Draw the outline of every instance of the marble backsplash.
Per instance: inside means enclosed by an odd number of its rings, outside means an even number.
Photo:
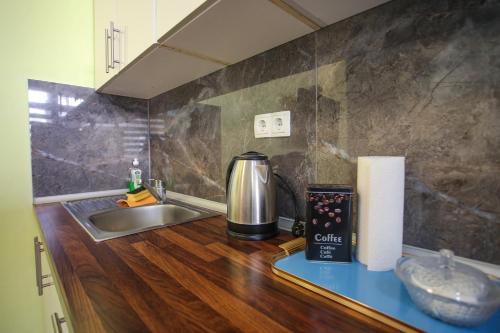
[[[241,62],[153,98],[150,102],[152,176],[169,180],[171,189],[178,192],[223,202],[225,198],[225,172],[231,157],[249,150],[259,151],[270,156],[274,169],[288,179],[301,201],[300,208],[304,215],[303,193],[308,182],[356,184],[356,160],[359,155],[401,155],[406,157],[406,173],[404,243],[430,249],[451,248],[457,255],[500,264],[500,107],[500,3],[495,1],[396,0],[383,5]],[[292,117],[291,137],[255,139],[253,133],[253,115],[290,109]],[[279,215],[292,216],[291,204],[284,193],[279,193]]]
[[[127,188],[128,170],[134,157],[138,158],[146,180],[149,174],[148,101],[124,97],[98,94],[94,89],[34,80],[28,81],[29,118],[31,142],[33,196],[37,197]]]

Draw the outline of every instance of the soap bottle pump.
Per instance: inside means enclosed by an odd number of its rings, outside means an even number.
[[[142,173],[141,169],[138,168],[139,164],[138,158],[134,158],[132,165],[133,167],[129,169],[129,182],[128,187],[129,185],[129,191],[133,191],[141,186],[142,186]]]

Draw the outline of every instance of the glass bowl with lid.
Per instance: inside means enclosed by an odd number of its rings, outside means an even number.
[[[434,256],[418,257],[403,257],[398,260],[395,270],[396,274],[405,285],[412,300],[419,308],[428,314],[443,321],[456,325],[465,326],[477,326],[488,320],[491,315],[495,312],[500,304],[500,288],[498,280],[494,281],[477,269],[455,261],[452,251],[442,249],[439,257]]]

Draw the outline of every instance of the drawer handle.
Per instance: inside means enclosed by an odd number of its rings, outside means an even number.
[[[57,332],[55,333],[63,333],[62,324],[65,323],[66,323],[66,321],[64,317],[59,317],[59,316],[56,311],[54,314],[54,318],[56,323]]]
[[[38,236],[34,238],[35,258],[36,279],[36,283],[38,291],[38,295],[41,296],[43,295],[43,288],[46,287],[53,285],[53,282],[44,283],[43,280],[50,277],[50,274],[42,274],[41,259],[41,253],[45,251],[46,250],[42,247],[43,243],[38,240]]]
[[[115,59],[115,33],[119,34],[118,35],[118,40],[121,36],[119,35],[121,31],[114,26],[114,22],[111,21],[109,30],[110,34],[111,50],[111,57],[110,66],[108,66],[112,69],[115,69],[115,64],[120,64],[120,61]]]
[[[110,67],[108,63],[109,56],[108,51],[109,53],[109,41],[111,37],[109,36],[108,29],[105,29],[105,72],[108,73],[109,73],[109,69]]]

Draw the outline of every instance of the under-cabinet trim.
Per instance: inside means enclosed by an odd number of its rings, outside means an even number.
[[[220,65],[227,66],[231,65],[231,63],[218,59],[196,52],[185,49],[175,47],[165,44],[159,44],[159,47],[165,48],[171,51],[181,54],[193,57],[199,59],[215,63]]]
[[[93,87],[95,88],[97,92],[101,92],[105,89],[118,77],[119,73],[124,72],[142,60],[159,47],[159,43],[154,43],[150,46],[138,56],[130,62],[123,68],[117,73],[107,81],[99,87]],[[147,98],[143,98],[141,99],[145,99]]]
[[[283,11],[287,14],[314,30],[318,30],[322,28],[322,27],[319,23],[314,21],[314,20],[307,16],[299,10],[282,0],[267,0]]]
[[[210,9],[215,5],[221,1],[219,0],[207,0],[194,10],[187,16],[174,26],[162,36],[158,39],[158,43],[161,44],[165,42],[170,38],[179,32],[183,29],[190,23],[195,20],[200,16]]]

